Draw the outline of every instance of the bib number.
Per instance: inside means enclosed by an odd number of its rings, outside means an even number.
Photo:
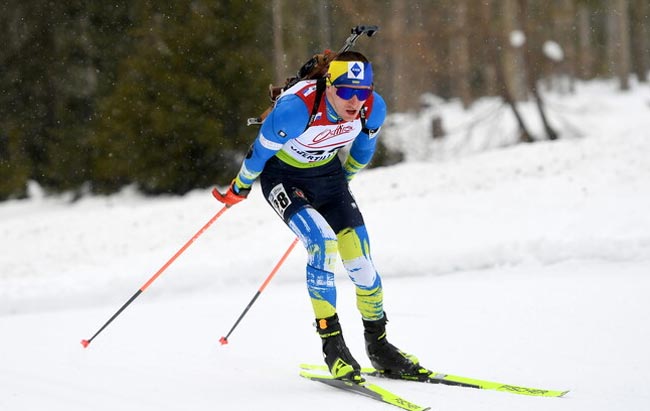
[[[284,216],[284,212],[292,203],[290,198],[282,184],[277,184],[271,191],[268,196],[268,200],[278,214],[282,217]]]

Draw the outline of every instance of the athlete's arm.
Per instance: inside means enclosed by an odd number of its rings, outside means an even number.
[[[377,137],[386,117],[386,104],[382,97],[377,93],[373,93],[372,109],[366,121],[364,130],[357,136],[352,145],[348,156],[343,166],[347,180],[350,181],[358,172],[369,164],[375,151],[377,142]]]
[[[264,121],[258,134],[247,155],[235,180],[236,184],[241,188],[249,188],[261,173],[267,161],[278,152],[287,141],[300,135],[304,130],[309,118],[309,113],[305,104],[298,96],[290,94],[280,99]]]

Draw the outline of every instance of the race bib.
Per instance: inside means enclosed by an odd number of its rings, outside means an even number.
[[[271,191],[268,196],[268,200],[278,214],[282,217],[284,217],[284,212],[292,203],[290,198],[282,184],[277,184]]]

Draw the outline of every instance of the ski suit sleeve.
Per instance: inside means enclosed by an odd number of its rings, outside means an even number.
[[[309,113],[305,104],[300,98],[291,94],[280,99],[264,121],[256,138],[243,162],[239,172],[235,179],[235,184],[240,188],[249,188],[261,173],[267,161],[279,151],[288,140],[298,137],[303,131],[309,119]]]
[[[348,156],[343,166],[347,181],[349,181],[362,169],[368,165],[375,151],[377,142],[377,137],[386,117],[386,104],[382,97],[377,93],[373,93],[373,101],[372,109],[369,116],[366,120],[365,129],[357,136],[352,145]]]

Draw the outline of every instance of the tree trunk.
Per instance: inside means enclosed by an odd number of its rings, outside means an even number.
[[[525,75],[523,48],[527,44],[521,45],[513,44],[511,35],[521,30],[519,17],[517,0],[502,0],[501,5],[501,14],[504,39],[502,43],[501,63],[503,67],[503,71],[504,79],[513,98],[518,101],[526,100],[527,96],[527,89]]]
[[[485,0],[480,3],[480,20],[481,24],[480,31],[480,35],[483,39],[483,45],[478,52],[480,57],[482,75],[485,86],[483,91],[484,95],[492,96],[499,93],[498,87],[496,64],[492,51],[495,39],[491,32],[490,28],[493,23],[493,0]]]
[[[391,43],[393,47],[390,58],[392,71],[390,80],[393,97],[392,107],[394,112],[404,112],[408,107],[408,102],[404,77],[406,66],[408,63],[405,58],[406,48],[402,41],[406,33],[406,2],[399,0],[391,1],[392,14],[388,23],[389,27]]]
[[[323,1],[319,1],[317,8],[319,28],[318,33],[319,31],[320,36],[319,38],[320,48],[319,52],[321,52],[328,48],[332,47],[331,43],[332,41],[331,34],[330,11],[330,6],[329,2]]]
[[[574,0],[557,0],[552,8],[553,31],[551,39],[555,40],[561,47],[563,52],[563,57],[561,61],[554,61],[553,64],[558,70],[560,91],[573,93],[575,91],[574,86],[574,82],[576,71],[576,58],[575,23],[576,9]]]
[[[450,38],[450,65],[449,69],[452,76],[453,90],[454,95],[459,96],[465,108],[469,106],[472,99],[469,81],[470,69],[469,42],[467,30],[468,16],[468,7],[467,0],[457,0],[454,6],[452,6],[452,19],[453,31]]]
[[[577,27],[578,43],[577,72],[580,79],[587,80],[594,77],[594,60],[595,52],[591,35],[590,11],[587,5],[581,2],[577,7],[577,17],[576,21]]]
[[[539,44],[534,44],[528,18],[528,0],[519,0],[519,17],[522,30],[527,40],[524,49],[524,66],[528,85],[528,89],[532,94],[534,98],[546,135],[549,140],[556,140],[558,137],[557,133],[551,126],[545,113],[544,102],[538,90],[538,78],[540,74],[539,70],[534,69],[532,58],[533,47],[539,47]]]
[[[286,56],[284,48],[283,35],[282,0],[272,0],[271,8],[272,13],[274,58],[274,84],[282,84],[287,76],[287,67]]]
[[[613,0],[608,3],[607,30],[607,55],[610,66],[610,72],[618,77],[621,90],[629,90],[629,78],[631,63],[630,45],[629,24],[628,0]]]
[[[503,63],[504,59],[504,50],[510,47],[507,45],[503,45],[503,33],[496,33],[492,25],[488,25],[487,31],[489,40],[491,60],[495,62],[495,66],[496,82],[499,94],[512,110],[514,116],[517,123],[519,132],[518,141],[528,143],[535,142],[528,129],[522,116],[518,109],[516,101],[512,94],[507,80]],[[505,36],[506,40],[509,37]]]
[[[650,12],[650,8],[647,0],[633,0],[632,5],[633,28],[632,45],[634,60],[634,70],[640,82],[648,82],[648,70],[650,70],[650,34],[648,18]]]

